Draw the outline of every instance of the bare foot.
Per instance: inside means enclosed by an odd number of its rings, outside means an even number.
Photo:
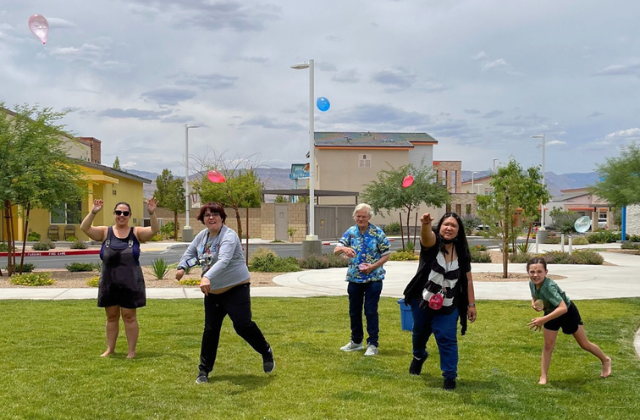
[[[541,377],[538,383],[540,385],[546,385],[547,383],[547,379]]]
[[[112,350],[108,349],[102,354],[101,353],[101,357],[106,357],[112,355],[110,354],[114,354],[116,353]]]
[[[611,375],[612,367],[612,363],[611,358],[607,357],[605,362],[602,365],[602,371],[600,377],[605,378]]]
[[[128,359],[132,359],[135,358],[136,354],[135,352],[130,352],[132,353],[127,353],[129,354],[125,357]]]

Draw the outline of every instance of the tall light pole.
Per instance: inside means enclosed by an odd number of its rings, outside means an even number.
[[[545,133],[540,135],[534,135],[530,138],[538,138],[542,139],[542,185],[545,186],[545,146],[546,142]],[[545,230],[545,211],[544,209],[545,203],[541,201],[541,213],[540,230]]]
[[[474,175],[478,172],[476,171],[472,171],[472,176],[471,183],[472,181],[471,188],[471,193],[475,192],[474,191]]]
[[[189,224],[190,216],[190,195],[189,172],[188,131],[191,128],[198,128],[198,126],[185,124],[185,192],[186,196],[185,203],[185,207],[186,221],[182,233],[182,238],[183,242],[191,242],[193,239],[193,231]]]
[[[307,245],[307,249],[303,242],[303,254],[321,254],[320,242],[315,234],[315,213],[314,209],[315,201],[315,150],[314,127],[314,60],[310,59],[308,63],[302,63],[293,65],[290,67],[297,70],[302,69],[309,69],[309,157],[310,161],[309,168],[309,234],[306,238],[306,242],[313,241]]]
[[[477,188],[477,195],[479,195],[480,187],[485,184],[476,184]]]
[[[496,162],[500,159],[496,158],[493,158],[493,174],[495,174],[496,170]]]

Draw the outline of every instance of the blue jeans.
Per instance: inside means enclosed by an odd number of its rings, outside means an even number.
[[[446,315],[433,313],[420,308],[421,298],[414,298],[411,302],[411,306],[414,323],[412,333],[413,355],[417,358],[422,359],[427,357],[426,345],[432,333],[435,337],[438,347],[440,355],[440,367],[442,371],[442,376],[447,379],[456,379],[457,375],[458,356],[457,335],[457,331],[458,309],[456,307],[453,312]]]
[[[351,340],[355,343],[362,343],[364,337],[362,316],[363,304],[367,325],[367,332],[369,336],[367,340],[367,344],[372,344],[378,347],[379,324],[378,305],[382,289],[382,281],[374,281],[366,283],[348,282],[349,310],[351,333]]]

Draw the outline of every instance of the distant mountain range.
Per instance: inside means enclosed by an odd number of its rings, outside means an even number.
[[[293,181],[289,179],[290,169],[288,168],[255,168],[256,172],[258,176],[265,185],[266,189],[286,189],[293,188]],[[151,184],[143,184],[143,193],[145,198],[151,198],[156,190],[156,179],[160,174],[144,171],[140,171],[131,169],[126,171],[134,175],[142,177],[151,180]],[[196,179],[200,177],[200,175],[191,175],[190,179]],[[174,176],[181,178],[185,177],[174,174]]]
[[[545,182],[552,196],[556,197],[561,195],[561,190],[582,188],[593,185],[599,180],[598,172],[582,173],[554,174],[554,172],[545,172]],[[475,173],[474,178],[477,179],[491,175],[491,171],[480,171]],[[462,171],[462,177],[463,181],[470,181],[472,173],[471,171]]]
[[[545,181],[553,197],[561,195],[561,190],[570,189],[581,188],[595,184],[598,180],[598,176],[597,172],[583,173],[556,174],[553,172],[545,172]],[[256,173],[265,185],[266,189],[284,189],[293,188],[293,181],[289,179],[290,168],[257,168]],[[129,173],[151,180],[151,184],[144,184],[143,191],[145,198],[151,198],[155,192],[156,186],[155,181],[159,174],[151,172],[134,170],[128,170]],[[491,171],[481,171],[475,173],[474,178],[478,179],[491,174]],[[471,181],[471,171],[462,171],[462,177],[463,181]],[[191,175],[192,179],[200,176],[198,175]]]

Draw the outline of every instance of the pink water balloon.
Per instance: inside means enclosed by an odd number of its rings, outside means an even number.
[[[413,184],[414,179],[412,175],[408,175],[403,179],[402,186],[403,188],[407,188]]]
[[[49,26],[47,19],[43,16],[38,14],[33,14],[29,19],[28,24],[29,28],[34,35],[44,44],[46,44],[48,38]]]
[[[208,179],[213,183],[222,183],[226,182],[226,180],[224,176],[219,172],[215,170],[210,170],[207,175]]]

